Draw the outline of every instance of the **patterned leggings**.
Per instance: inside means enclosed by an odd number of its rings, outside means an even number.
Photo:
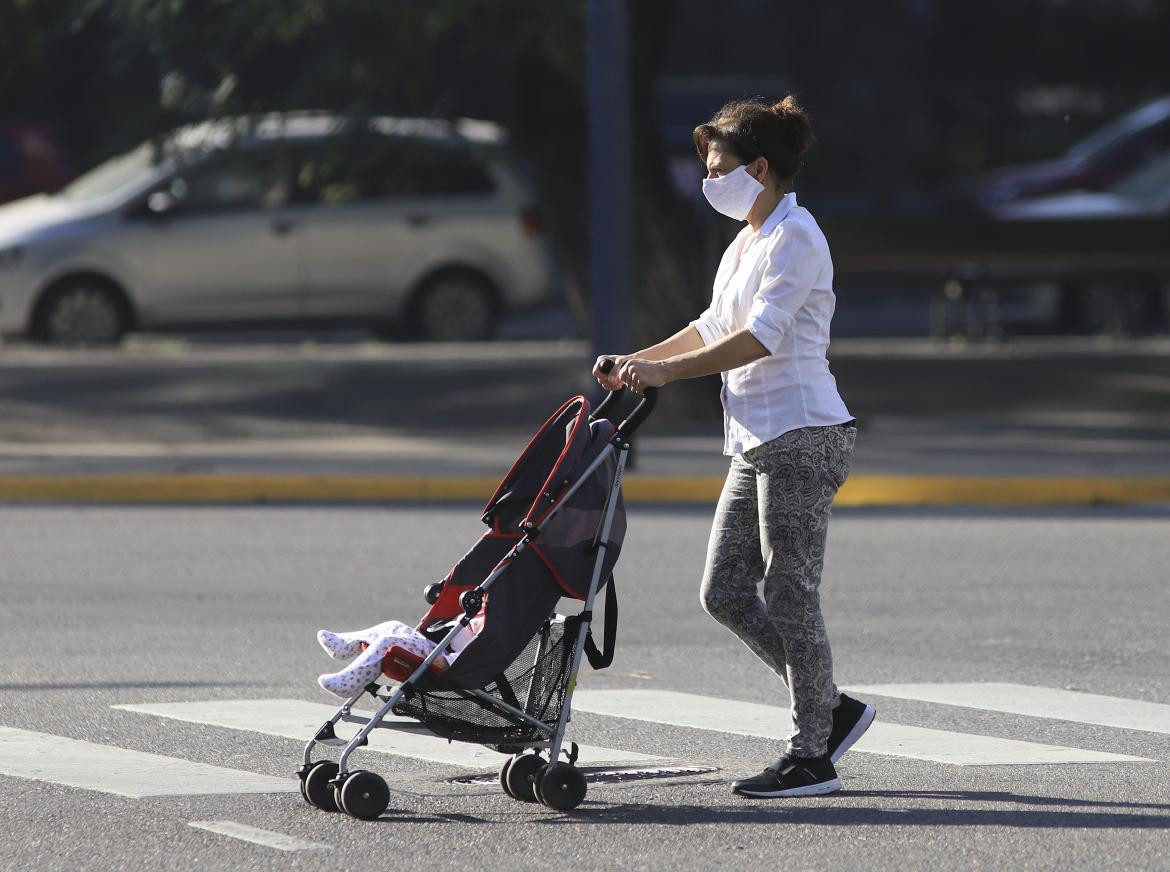
[[[856,435],[855,426],[800,428],[733,457],[715,515],[701,590],[703,609],[735,634],[786,683],[791,692],[794,730],[787,743],[787,752],[802,756],[823,756],[832,725],[832,708],[839,694],[833,680],[832,657],[820,606],[819,589],[829,517],[835,494],[848,476]],[[763,599],[758,593],[763,580]]]

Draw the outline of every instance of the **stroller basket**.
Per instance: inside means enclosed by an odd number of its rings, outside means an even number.
[[[572,651],[567,641],[575,638],[575,627],[566,628],[566,623],[575,624],[575,619],[547,621],[508,668],[484,688],[487,692],[523,710],[530,716],[547,724],[555,724],[561,715]],[[394,713],[415,718],[437,735],[453,740],[496,746],[508,746],[549,738],[537,728],[504,711],[487,708],[481,700],[461,690],[424,690],[410,689],[394,707]]]

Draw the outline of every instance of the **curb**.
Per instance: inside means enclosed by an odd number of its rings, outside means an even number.
[[[442,503],[485,502],[498,484],[498,477],[181,474],[130,474],[122,475],[28,475],[0,476],[0,503],[198,504],[203,503]],[[981,505],[986,506],[1078,506],[1170,502],[1170,478],[977,477],[857,475],[844,484],[834,505],[844,507]],[[628,503],[715,504],[723,484],[723,476],[655,477],[633,474],[623,479],[623,494]]]

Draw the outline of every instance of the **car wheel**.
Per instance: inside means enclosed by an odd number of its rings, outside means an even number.
[[[33,331],[36,337],[54,344],[71,346],[104,345],[114,344],[120,340],[129,326],[129,310],[124,298],[116,288],[96,278],[78,278],[59,285],[48,292],[38,308]]]
[[[498,317],[495,296],[491,287],[483,278],[471,273],[447,273],[432,279],[423,286],[415,302],[414,321],[419,337],[429,340],[454,342],[487,340],[495,335]]]

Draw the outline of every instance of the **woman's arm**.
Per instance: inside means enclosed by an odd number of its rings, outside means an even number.
[[[658,387],[675,380],[698,377],[731,370],[767,356],[770,352],[747,328],[743,328],[711,344],[698,347],[658,360],[632,356],[620,362],[619,378],[638,392],[647,387]]]
[[[704,343],[700,335],[693,325],[688,325],[669,338],[646,349],[636,352],[628,357],[659,361],[703,348]]]

